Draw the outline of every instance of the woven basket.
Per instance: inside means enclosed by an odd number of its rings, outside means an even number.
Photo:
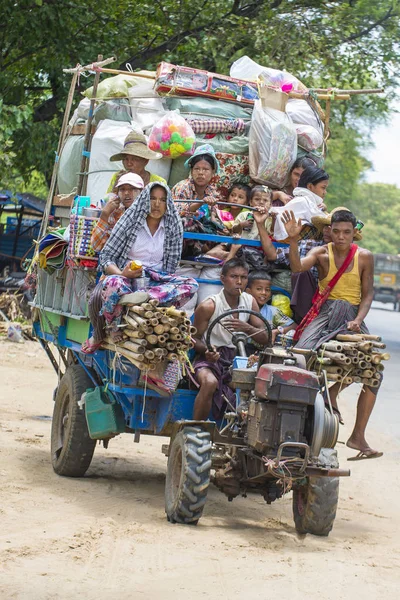
[[[93,230],[98,221],[98,218],[79,215],[71,215],[70,220],[70,230],[69,253],[69,257],[72,259],[85,259],[98,260],[97,254],[90,243]]]

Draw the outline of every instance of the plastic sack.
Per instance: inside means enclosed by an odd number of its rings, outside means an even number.
[[[265,84],[282,89],[283,85],[292,84],[293,91],[307,91],[306,86],[299,81],[296,77],[287,72],[266,67],[260,65],[247,56],[243,56],[232,64],[230,71],[230,76],[239,79],[247,79],[245,80],[255,81],[259,78],[261,78]]]
[[[77,109],[77,117],[80,119],[87,120],[89,116],[90,108],[90,99],[85,97],[80,101],[78,106]]]
[[[185,154],[192,154],[194,149],[195,141],[195,135],[192,129],[186,121],[175,111],[170,111],[159,121],[154,125],[149,138],[149,148],[154,151],[159,152],[164,156],[173,159]]]
[[[303,148],[308,151],[312,151],[320,147],[323,143],[323,136],[318,130],[313,127],[309,125],[296,125],[295,128],[297,133],[298,139],[298,144]]]
[[[123,169],[122,161],[118,162],[111,162],[110,157],[114,154],[120,152],[123,147],[125,138],[132,130],[132,126],[125,122],[105,119],[98,125],[92,141],[87,190],[87,195],[91,197],[91,202],[96,205],[99,200],[104,197],[107,192],[111,179],[115,171]]]
[[[78,183],[79,175],[81,164],[84,136],[70,136],[66,141],[60,157],[59,166],[57,176],[57,182],[59,194],[69,194],[77,187]]]
[[[12,342],[19,343],[24,343],[24,339],[22,333],[21,327],[19,324],[11,323],[9,324],[7,331],[7,339]]]
[[[96,97],[101,98],[128,97],[128,89],[134,85],[134,82],[132,76],[120,74],[116,76],[105,79],[99,83],[97,90]],[[93,92],[93,87],[89,87],[83,94],[87,98],[92,98]]]
[[[272,296],[271,304],[276,307],[280,309],[285,315],[291,318],[293,317],[293,312],[291,308],[290,307],[290,298],[282,294],[276,294]]]
[[[324,164],[325,160],[324,156],[318,150],[311,152],[306,151],[302,148],[298,146],[297,157],[298,158],[308,157],[315,161],[317,167],[322,168]]]
[[[96,107],[94,111],[94,123],[97,124],[101,121],[107,119],[115,121],[121,121],[130,122],[132,119],[130,104],[128,100],[123,98],[115,98],[114,100],[102,101]]]
[[[260,101],[256,101],[253,113],[249,137],[249,162],[251,178],[257,182],[279,188],[283,187],[286,181],[288,173],[297,156],[297,133],[289,117],[284,113],[275,109],[263,108]]]
[[[289,99],[286,106],[286,111],[290,117],[293,123],[312,126],[323,135],[324,127],[322,122],[317,112],[310,106],[306,100],[293,99]]]

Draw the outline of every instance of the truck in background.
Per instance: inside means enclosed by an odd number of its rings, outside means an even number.
[[[400,311],[400,255],[380,254],[374,254],[374,300],[385,303],[393,303],[393,310]]]

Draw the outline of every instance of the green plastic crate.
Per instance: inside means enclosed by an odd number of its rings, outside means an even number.
[[[123,411],[121,407],[115,400],[106,387],[95,387],[97,388],[87,390],[85,396],[85,411],[89,434],[92,439],[102,439],[125,431],[125,420]]]

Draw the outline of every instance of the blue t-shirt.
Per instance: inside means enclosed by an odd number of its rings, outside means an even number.
[[[265,304],[260,311],[261,315],[272,325],[273,329],[275,329],[280,326],[285,327],[293,324],[294,322],[291,318],[286,315],[277,307],[267,304]]]

